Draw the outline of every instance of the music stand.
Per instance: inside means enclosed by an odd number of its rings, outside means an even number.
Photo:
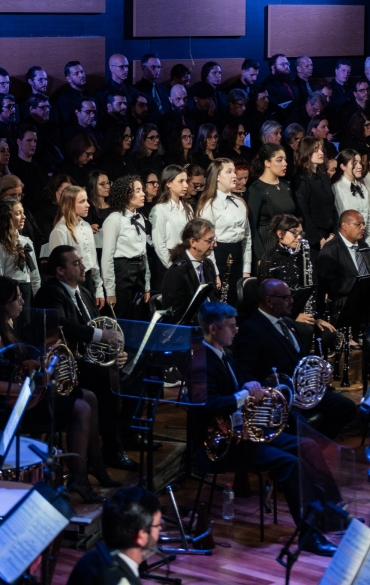
[[[311,296],[315,291],[318,285],[310,285],[308,286],[302,287],[292,292],[293,304],[291,318],[295,320],[299,314],[303,313],[306,304]]]
[[[214,287],[213,283],[209,283],[207,284],[202,284],[199,286],[179,323],[180,324],[187,324],[191,323],[198,311],[200,307],[206,300],[209,294]]]

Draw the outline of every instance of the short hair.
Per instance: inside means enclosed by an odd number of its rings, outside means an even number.
[[[198,176],[202,175],[204,176],[205,175],[205,171],[203,168],[196,164],[191,164],[185,168],[186,174],[187,172],[188,177]]]
[[[214,93],[214,89],[213,88],[210,84],[205,81],[199,81],[192,85],[192,87],[190,88],[188,93],[189,97],[193,98],[198,97],[196,98],[204,99],[213,97]]]
[[[247,70],[251,68],[256,69],[256,70],[260,68],[260,63],[257,61],[253,59],[245,59],[242,65],[241,69],[243,70]]]
[[[147,53],[141,57],[141,65],[143,65],[147,64],[150,58],[160,59],[158,54],[154,53]]]
[[[295,63],[296,67],[300,66],[300,60],[305,58],[308,59],[312,59],[307,55],[301,55],[297,57]]]
[[[139,487],[132,487],[130,488],[121,488],[110,498],[104,502],[102,517],[102,533],[104,541],[109,548],[124,550],[136,546],[136,536],[140,530],[150,533],[150,529],[153,521],[154,514],[160,511],[160,504],[158,498],[154,493]]]
[[[22,140],[27,132],[33,132],[37,134],[38,131],[36,126],[29,124],[23,123],[25,124],[20,124],[18,128],[17,127],[17,131],[16,135],[17,139]]]
[[[283,133],[283,137],[287,144],[289,144],[291,140],[295,139],[299,133],[303,132],[303,134],[305,134],[305,130],[300,124],[296,123],[292,123],[286,127]]]
[[[324,107],[326,106],[326,100],[323,94],[319,91],[316,91],[309,95],[306,101],[312,105],[318,103]]]
[[[74,102],[73,106],[73,110],[77,110],[80,112],[81,112],[82,106],[83,103],[89,101],[93,102],[95,105],[96,106],[97,105],[96,98],[95,98],[91,96],[79,96]]]
[[[0,93],[0,109],[2,109],[3,105],[5,99],[9,99],[15,101],[15,97],[12,94],[8,93]]]
[[[180,79],[184,76],[191,73],[190,69],[183,64],[180,63],[173,66],[171,70],[170,77],[171,81],[172,81],[176,78]]]
[[[265,144],[269,141],[267,140],[269,135],[276,131],[282,131],[282,126],[279,122],[272,120],[267,120],[262,126],[260,130],[260,143]]]
[[[235,171],[240,170],[246,170],[250,171],[251,167],[251,163],[248,161],[242,158],[234,160]]]
[[[278,58],[281,57],[286,57],[286,55],[281,53],[276,53],[278,54],[275,54],[271,57],[268,59],[268,63],[271,70],[274,65],[275,65]]]
[[[111,106],[114,102],[115,96],[126,97],[127,100],[127,95],[124,91],[120,90],[116,90],[118,91],[113,91],[107,94],[107,104],[108,102]],[[94,99],[93,101],[95,101]]]
[[[27,100],[27,107],[37,108],[41,102],[45,101],[49,101],[49,97],[47,95],[40,93],[36,93],[30,95]]]
[[[190,242],[191,239],[198,241],[202,238],[204,234],[214,229],[214,225],[209,221],[205,219],[201,218],[196,218],[189,221],[185,226],[181,233],[181,242],[174,247],[170,251],[170,258],[173,263],[184,254],[186,250],[189,250],[191,245]]]
[[[31,79],[33,80],[37,71],[43,71],[43,68],[39,66],[31,66],[33,67],[29,68],[26,74],[26,80]]]
[[[0,67],[0,76],[9,76],[9,74],[7,70],[3,68]]]
[[[348,66],[352,68],[352,64],[350,60],[343,58],[342,58],[338,60],[335,67],[335,70],[340,69],[338,68],[342,65],[344,65]]]
[[[370,56],[366,58],[364,64],[364,69],[369,68],[370,66]]]
[[[133,94],[131,98],[130,99],[130,105],[131,107],[135,106],[137,102],[139,97],[144,98],[145,98],[148,104],[148,96],[143,93],[140,92]]]
[[[248,94],[249,100],[250,105],[254,105],[256,102],[258,98],[259,94],[266,92],[268,90],[266,86],[262,84],[255,84],[250,87],[250,90]]]
[[[348,209],[344,211],[343,211],[339,217],[338,223],[339,227],[340,228],[342,224],[348,222],[350,218],[351,218],[353,213],[360,213],[358,214],[363,215],[357,210],[352,209]]]
[[[360,83],[361,84],[365,83],[370,86],[370,83],[368,79],[364,76],[363,76],[353,82],[352,87],[353,92],[357,91],[357,87]]]
[[[70,75],[70,71],[71,67],[74,67],[82,64],[78,61],[70,61],[65,65],[64,69],[64,73],[65,77],[68,77]]]
[[[217,66],[221,67],[218,62],[212,61],[208,61],[210,62],[205,63],[202,68],[201,71],[201,80],[204,82],[206,82],[208,74],[213,68]]]
[[[227,102],[230,103],[234,103],[238,101],[244,100],[246,102],[250,101],[249,100],[248,95],[246,91],[242,89],[237,88],[230,91],[227,96]]]
[[[59,245],[53,249],[49,256],[47,264],[47,271],[48,275],[52,276],[56,276],[57,270],[55,270],[59,267],[65,268],[66,262],[65,254],[76,251],[75,247],[68,245]]]
[[[205,302],[200,308],[198,312],[198,321],[202,328],[205,333],[208,333],[210,325],[215,325],[218,327],[222,327],[224,320],[232,318],[237,317],[238,314],[236,309],[230,305],[220,302]]]

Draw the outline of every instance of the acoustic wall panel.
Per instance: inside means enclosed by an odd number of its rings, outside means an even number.
[[[21,0],[0,0],[0,13],[41,13],[45,14],[50,13],[101,13],[105,12],[105,0]]]
[[[267,50],[268,58],[277,53],[283,53],[288,57],[296,57],[302,54],[306,54],[312,57],[334,57],[363,55],[364,51],[365,17],[365,6],[351,5],[268,5],[268,27]]]
[[[175,64],[182,63],[191,70],[191,86],[197,81],[200,81],[201,77],[201,69],[203,65],[212,59],[194,59],[194,66],[190,59],[161,59],[162,68],[161,75],[158,81],[162,84],[167,84],[170,80],[170,71]],[[241,71],[241,66],[244,60],[243,58],[216,58],[211,60],[216,62],[222,67],[222,84],[228,85],[240,75]],[[133,60],[133,82],[134,84],[140,80],[142,76],[141,71],[141,63],[137,60]]]
[[[48,95],[49,95],[66,83],[64,72],[64,67],[68,61],[77,60],[81,62],[87,76],[89,87],[95,89],[104,82],[105,74],[105,38],[101,37],[45,37],[41,38],[33,37],[23,38],[0,38],[0,45],[1,65],[9,72],[12,82],[10,90],[19,95],[23,93],[28,93],[26,78],[26,72],[32,66],[37,65],[43,67],[47,72],[49,79]]]
[[[210,36],[214,37],[245,36],[246,4],[245,0],[201,0],[189,0],[183,3],[178,0],[134,0],[133,25],[133,37],[177,37],[196,36],[205,37]]]

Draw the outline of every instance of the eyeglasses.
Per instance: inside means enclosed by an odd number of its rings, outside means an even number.
[[[93,158],[93,157],[95,153],[96,152],[91,152],[85,151],[85,155],[86,154],[88,158]]]
[[[287,302],[293,301],[293,299],[292,295],[267,295],[271,298],[280,298]]]
[[[209,239],[202,238],[202,241],[204,241],[208,243],[209,244],[211,244],[217,242],[217,238],[215,237],[211,238],[207,238]]]
[[[234,104],[240,106],[238,107],[242,107],[246,108],[246,102],[234,102]]]
[[[160,140],[160,136],[158,135],[155,135],[151,136],[147,136],[147,139],[151,140],[153,142],[157,140],[159,141]]]
[[[16,104],[14,103],[10,103],[12,104],[3,105],[3,109],[16,109]]]
[[[287,230],[289,232],[295,237],[293,238],[304,238],[305,234],[305,232],[299,232],[295,230],[291,229]]]
[[[37,108],[39,109],[43,111],[44,111],[51,108],[50,104],[46,104],[48,105],[42,105],[44,106],[38,105]]]
[[[146,65],[146,68],[147,66],[150,70],[154,71],[155,70],[161,70],[162,68],[162,66],[150,66]]]
[[[112,66],[119,68],[121,70],[125,69],[129,69],[129,65],[119,65],[113,64]]]
[[[147,181],[146,184],[159,185],[159,181]]]
[[[190,140],[194,138],[194,135],[192,134],[188,134],[190,135],[181,135],[181,138],[184,140]]]
[[[122,138],[124,138],[122,139],[126,141],[129,140],[133,140],[134,136],[131,134],[124,134]]]
[[[96,112],[96,110],[82,110],[79,112],[83,113],[82,112],[87,114],[89,115],[93,113],[94,115]]]
[[[247,132],[245,131],[239,131],[241,132],[237,132],[237,134],[239,137],[246,136],[247,134]]]
[[[196,189],[200,189],[204,187],[205,186],[205,182],[201,183],[192,182],[194,188]],[[191,182],[190,180],[189,182]]]
[[[109,181],[105,182],[98,183],[98,185],[102,187],[111,186],[111,182]]]

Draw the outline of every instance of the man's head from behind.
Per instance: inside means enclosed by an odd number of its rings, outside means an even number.
[[[78,251],[72,246],[66,245],[60,245],[53,249],[48,259],[48,274],[69,285],[74,288],[85,282],[85,267],[82,261],[82,258]]]
[[[126,551],[132,548],[153,547],[158,540],[161,524],[161,517],[160,504],[157,497],[154,493],[138,487],[133,488],[119,489],[112,498],[108,499],[104,505],[102,519],[102,526],[103,538],[107,546],[111,548]]]
[[[291,314],[293,301],[290,289],[286,283],[280,280],[274,279],[265,279],[258,288],[258,300],[259,308],[268,314],[278,318],[289,316]]]
[[[341,235],[353,244],[364,238],[366,225],[363,217],[358,211],[354,210],[346,210],[340,215],[339,220],[339,231]]]

